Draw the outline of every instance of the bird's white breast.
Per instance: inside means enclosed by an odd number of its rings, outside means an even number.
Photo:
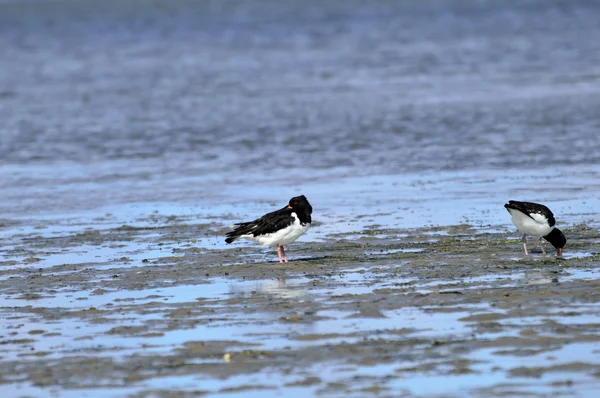
[[[519,231],[524,234],[539,237],[546,236],[552,231],[553,227],[550,226],[546,217],[538,213],[532,213],[530,217],[520,211],[513,209],[508,209],[512,217],[512,221]]]
[[[290,225],[276,232],[257,236],[246,235],[242,237],[254,240],[259,243],[267,246],[286,245],[294,241],[308,230],[311,224],[307,223],[302,225],[295,212],[290,215],[294,218],[294,222]]]

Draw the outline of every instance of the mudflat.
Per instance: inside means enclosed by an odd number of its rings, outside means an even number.
[[[562,259],[535,249],[525,257],[515,232],[479,232],[467,223],[443,227],[405,229],[377,228],[328,236],[318,242],[295,243],[289,264],[277,264],[275,252],[248,244],[229,249],[197,248],[196,236],[223,233],[217,225],[189,225],[163,219],[164,225],[149,227],[124,226],[47,238],[33,235],[21,239],[28,245],[13,248],[9,255],[26,257],[28,265],[15,270],[15,261],[2,262],[0,287],[3,324],[0,381],[11,396],[36,396],[54,391],[61,396],[194,396],[215,393],[229,395],[304,396],[308,394],[366,396],[479,396],[592,394],[600,385],[599,254],[587,249],[595,244],[596,230],[584,224],[564,228],[572,243]],[[145,247],[119,258],[102,255],[75,263],[38,268],[34,265],[46,258],[128,247]]]

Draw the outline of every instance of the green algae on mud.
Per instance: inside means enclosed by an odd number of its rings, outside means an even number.
[[[337,395],[357,388],[363,396],[393,396],[400,385],[408,395],[436,394],[412,379],[444,380],[476,375],[479,381],[469,383],[471,391],[485,390],[489,396],[505,394],[507,384],[523,394],[533,387],[560,393],[565,387],[562,376],[567,371],[572,384],[597,385],[600,366],[596,359],[600,344],[598,271],[593,228],[581,225],[566,229],[573,249],[587,249],[561,259],[536,252],[525,258],[513,233],[479,233],[468,225],[404,230],[387,228],[331,236],[320,242],[293,244],[293,260],[286,264],[274,263],[274,253],[255,246],[240,246],[225,250],[194,247],[197,229],[219,234],[209,225],[197,227],[171,223],[148,233],[121,227],[75,235],[76,239],[28,237],[29,250],[45,252],[77,250],[77,239],[82,246],[101,236],[102,242],[129,242],[143,248],[141,257],[39,267],[5,267],[1,270],[2,314],[8,324],[3,335],[1,374],[4,387],[18,381],[37,388],[88,389],[123,388],[130,396],[161,395],[160,381],[195,378],[194,389],[184,382],[172,384],[181,394],[226,392],[283,391],[292,387],[301,391]],[[585,351],[575,364],[566,353],[570,350]],[[533,358],[528,365],[521,365],[523,357]]]

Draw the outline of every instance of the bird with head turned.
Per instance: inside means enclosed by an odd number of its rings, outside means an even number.
[[[287,206],[264,215],[252,221],[239,223],[234,225],[234,229],[226,234],[226,243],[231,243],[240,238],[253,240],[262,245],[277,247],[279,263],[288,262],[285,252],[284,246],[294,241],[307,231],[311,224],[312,207],[307,199],[303,194],[290,199]]]

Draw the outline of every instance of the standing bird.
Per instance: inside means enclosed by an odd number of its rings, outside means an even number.
[[[552,244],[556,249],[557,256],[561,256],[563,248],[566,244],[567,240],[562,231],[555,227],[556,222],[553,214],[548,207],[544,205],[530,202],[511,201],[503,206],[505,207],[512,217],[512,221],[519,231],[523,233],[522,241],[525,254],[528,256],[526,235],[539,237],[539,243],[543,253],[545,254],[542,237]]]
[[[283,208],[266,214],[254,221],[235,224],[235,229],[227,233],[226,243],[231,243],[239,238],[244,238],[253,240],[263,245],[270,246],[276,246],[280,263],[288,262],[284,249],[284,246],[294,241],[308,230],[311,224],[312,207],[305,196],[301,195],[290,199],[289,204]]]

